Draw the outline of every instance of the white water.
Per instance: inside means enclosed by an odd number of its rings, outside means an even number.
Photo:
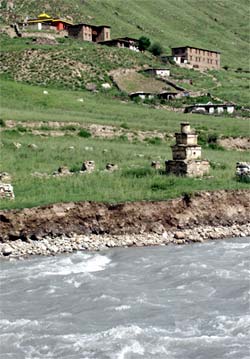
[[[43,258],[39,257],[21,261],[1,262],[0,319],[0,359],[36,359],[40,358],[77,359],[132,359],[136,358],[157,359],[246,359],[250,357],[250,312],[249,308],[250,282],[250,238],[244,238],[181,246],[116,249],[98,253],[79,252],[74,254]]]

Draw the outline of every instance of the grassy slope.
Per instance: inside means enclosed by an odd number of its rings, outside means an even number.
[[[1,133],[1,171],[9,172],[13,177],[13,181],[16,197],[15,202],[1,201],[1,208],[18,208],[56,202],[78,200],[117,201],[151,199],[164,199],[177,196],[185,192],[204,189],[209,190],[228,188],[248,188],[247,184],[238,183],[234,178],[235,162],[240,161],[247,161],[250,152],[225,151],[208,149],[204,149],[204,157],[208,158],[214,165],[211,172],[213,178],[201,180],[169,177],[150,171],[150,164],[152,160],[160,160],[163,166],[165,160],[171,158],[170,143],[159,141],[154,143],[146,142],[127,142],[125,137],[111,140],[65,136],[59,138],[35,136],[27,132],[20,132],[8,130]],[[147,106],[130,103],[121,103],[103,95],[84,92],[49,89],[49,94],[44,96],[42,87],[26,85],[9,81],[3,81],[2,93],[3,119],[12,119],[24,121],[63,121],[76,121],[84,123],[90,123],[111,124],[119,126],[125,123],[130,130],[156,130],[171,132],[178,130],[180,122],[188,119],[192,126],[207,133],[214,133],[228,135],[243,136],[249,133],[249,121],[245,121],[228,118],[197,115],[187,115],[154,109]],[[61,165],[66,165],[70,168],[79,168],[84,160],[96,160],[97,171],[92,174],[84,176],[75,175],[71,177],[42,179],[32,177],[31,174],[36,171],[50,174]],[[108,162],[118,163],[120,171],[110,174],[102,172]],[[22,146],[18,151],[12,142],[20,142]],[[36,144],[39,149],[33,150],[27,146],[32,143]],[[81,95],[84,103],[77,101]],[[86,147],[93,147],[92,151],[86,150]],[[74,150],[70,150],[69,146],[74,146]]]
[[[158,0],[154,2],[150,0],[107,0],[103,1],[95,0],[54,0],[49,2],[45,0],[40,0],[38,9],[37,3],[31,0],[15,0],[15,12],[22,16],[29,15],[35,15],[43,10],[51,14],[66,15],[72,15],[75,21],[85,21],[89,23],[108,24],[112,26],[112,37],[121,36],[140,36],[145,34],[155,41],[160,41],[168,53],[171,46],[180,46],[188,44],[199,47],[216,49],[222,52],[222,65],[228,65],[232,67],[239,67],[248,68],[249,42],[249,0],[220,0],[216,1],[210,0]]]

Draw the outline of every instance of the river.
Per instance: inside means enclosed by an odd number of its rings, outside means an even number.
[[[7,359],[53,359],[162,359],[249,359],[250,327],[249,295],[250,289],[250,237],[178,246],[173,245],[154,247],[110,249],[102,252],[77,252],[73,254],[50,257],[36,257],[24,260],[1,261],[0,318],[0,359]]]

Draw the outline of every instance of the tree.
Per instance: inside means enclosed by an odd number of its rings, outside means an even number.
[[[138,46],[140,51],[144,51],[148,49],[151,43],[150,39],[148,37],[142,36],[139,39],[139,41]]]
[[[149,51],[155,56],[159,56],[164,52],[163,48],[160,43],[153,43],[150,47]]]

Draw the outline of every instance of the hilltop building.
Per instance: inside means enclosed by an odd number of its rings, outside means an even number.
[[[74,24],[70,21],[66,19],[62,18],[52,17],[45,13],[41,13],[37,18],[31,19],[27,18],[22,22],[17,24],[24,29],[27,28],[33,30],[56,30],[58,31],[67,30],[69,26],[73,25]]]
[[[185,46],[183,47],[178,47],[172,48],[172,55],[171,57],[178,65],[183,66],[189,65],[191,67],[203,70],[208,69],[213,69],[220,70],[220,52],[216,51],[189,46]]]
[[[166,174],[173,174],[178,176],[197,177],[201,177],[204,175],[209,173],[209,162],[205,160],[201,160],[201,147],[197,144],[197,140],[198,136],[193,129],[192,131],[188,122],[183,122],[185,123],[181,123],[181,133],[175,133],[176,144],[172,146],[172,152],[173,160],[166,161]]]

